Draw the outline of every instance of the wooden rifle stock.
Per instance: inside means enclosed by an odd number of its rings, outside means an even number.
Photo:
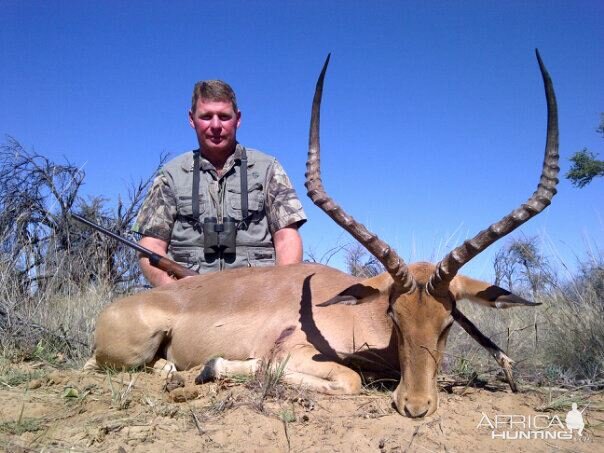
[[[168,275],[175,277],[177,279],[181,279],[185,277],[199,275],[198,273],[190,269],[184,267],[172,260],[164,256],[159,255],[153,252],[149,251],[151,255],[141,252],[142,253],[149,258],[150,264],[168,273]]]
[[[125,238],[78,215],[71,213],[70,215],[76,220],[110,237],[119,241],[136,250],[142,255],[148,258],[151,265],[166,272],[177,279],[181,279],[185,277],[199,275],[198,273],[190,269],[184,267],[172,260],[164,256],[162,256]]]

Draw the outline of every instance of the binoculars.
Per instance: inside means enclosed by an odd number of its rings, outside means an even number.
[[[216,217],[209,217],[204,220],[202,228],[204,239],[204,254],[235,254],[236,250],[236,236],[238,227],[238,223],[235,219],[228,217],[223,217],[222,223],[218,223]]]

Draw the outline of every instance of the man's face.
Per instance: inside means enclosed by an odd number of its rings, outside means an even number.
[[[235,112],[231,103],[229,102],[205,100],[200,98],[196,103],[196,108],[195,112],[189,111],[189,119],[191,127],[195,129],[201,152],[210,156],[229,156],[234,150],[236,143],[236,133],[241,121],[241,112]]]

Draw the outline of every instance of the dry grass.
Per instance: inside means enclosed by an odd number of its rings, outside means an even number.
[[[604,388],[604,289],[604,266],[590,261],[571,282],[557,282],[551,290],[536,295],[535,301],[542,303],[540,307],[503,310],[492,310],[462,302],[462,310],[483,332],[489,336],[516,362],[515,373],[521,380],[540,385],[590,386],[594,388]],[[445,371],[464,377],[498,372],[498,366],[479,346],[472,341],[462,329],[455,327],[450,334],[444,365]]]
[[[545,297],[547,308],[544,315],[546,325],[546,340],[542,346],[542,353],[547,362],[546,370],[567,384],[574,383],[585,385],[602,386],[604,382],[604,294],[601,289],[604,282],[604,267],[595,270],[596,280],[584,280],[578,289],[576,284],[568,285],[566,293],[559,293]]]
[[[112,300],[112,290],[102,286],[92,286],[66,294],[45,294],[38,296],[23,298],[17,303],[11,304],[3,303],[1,307],[6,313],[2,327],[2,338],[0,342],[3,356],[19,359],[34,359],[53,363],[63,361],[64,358],[78,362],[89,356],[96,317],[102,308]],[[13,298],[4,298],[4,301],[17,300]]]
[[[108,282],[100,281],[81,286],[69,281],[59,281],[63,273],[84,272],[89,268],[84,257],[61,263],[68,271],[64,269],[42,283],[35,283],[35,276],[25,280],[16,263],[10,263],[6,254],[0,253],[0,356],[16,361],[23,360],[36,360],[56,364],[67,361],[80,362],[88,357],[90,353],[95,322],[99,313],[117,294],[117,289]]]

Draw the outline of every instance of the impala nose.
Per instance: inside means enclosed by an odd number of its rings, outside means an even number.
[[[430,407],[430,400],[416,398],[412,400],[407,400],[404,405],[404,415],[405,415],[411,418],[421,418],[427,415],[429,411]]]
[[[396,391],[393,395],[393,402],[396,409],[401,415],[413,418],[421,418],[431,414],[436,409],[433,405],[430,397],[418,395],[419,396],[408,396],[406,395],[399,398]]]

